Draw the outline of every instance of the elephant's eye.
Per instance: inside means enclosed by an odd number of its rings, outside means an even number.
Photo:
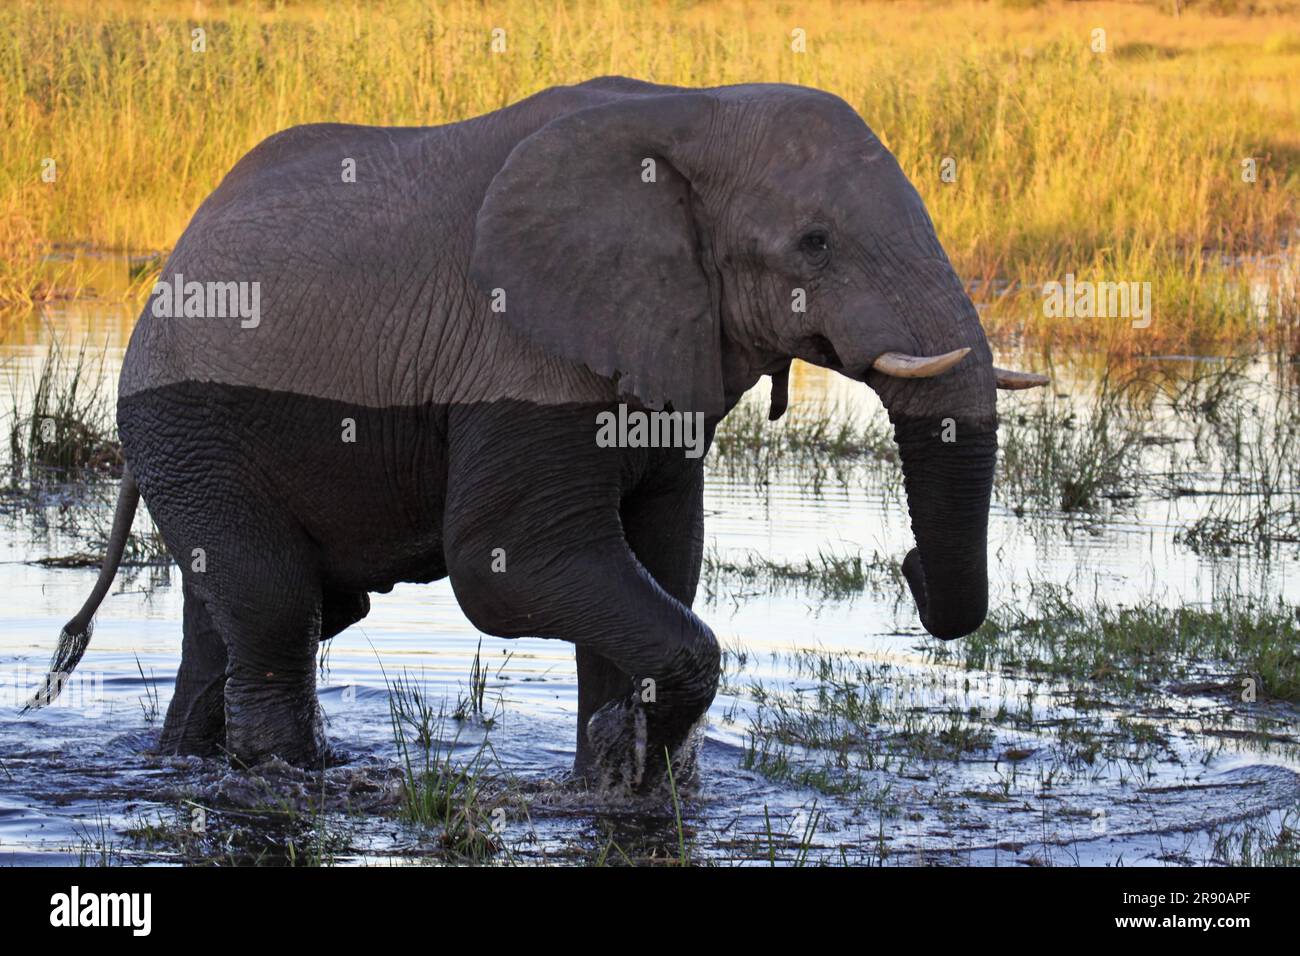
[[[830,252],[829,237],[825,231],[815,230],[804,235],[801,239],[799,245],[801,252],[811,260],[820,264],[825,262]]]

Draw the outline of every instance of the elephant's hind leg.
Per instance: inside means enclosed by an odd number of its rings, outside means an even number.
[[[315,686],[316,661],[322,625],[322,591],[311,546],[288,521],[263,518],[254,528],[234,526],[227,541],[231,551],[209,551],[205,592],[213,622],[224,637],[229,658],[225,688],[225,748],[235,765],[252,766],[271,755],[301,766],[319,766],[328,752]]]
[[[225,685],[228,660],[224,641],[213,624],[206,607],[189,580],[184,585],[184,613],[182,659],[176,680],[175,691],[168,709],[158,747],[163,753],[208,756],[219,753],[225,744]]]

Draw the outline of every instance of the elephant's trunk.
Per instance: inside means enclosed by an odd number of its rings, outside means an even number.
[[[987,525],[997,446],[995,427],[979,429],[951,419],[926,419],[892,416],[900,452],[913,531],[918,546],[907,554],[902,569],[916,602],[921,621],[930,634],[943,639],[955,639],[974,632],[986,618],[988,599],[987,556]]]
[[[987,526],[997,447],[996,379],[991,352],[976,310],[925,219],[926,226],[889,230],[896,240],[883,269],[873,275],[870,286],[858,291],[846,309],[829,315],[824,326],[839,370],[870,385],[888,410],[900,452],[916,548],[907,555],[902,566],[927,632],[948,640],[971,634],[984,620],[988,607]]]

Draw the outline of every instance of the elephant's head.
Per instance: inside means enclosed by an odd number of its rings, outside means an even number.
[[[968,635],[983,621],[987,609],[986,530],[997,445],[995,391],[999,375],[973,305],[949,262],[921,200],[891,154],[845,102],[824,92],[772,84],[688,91],[602,80],[608,101],[558,117],[521,142],[496,176],[478,214],[473,273],[480,286],[507,290],[506,320],[535,343],[616,379],[621,391],[647,404],[720,416],[763,374],[773,375],[773,416],[784,407],[784,374],[795,357],[871,385],[885,405],[895,426],[916,542],[902,565],[926,629],[942,639]]]

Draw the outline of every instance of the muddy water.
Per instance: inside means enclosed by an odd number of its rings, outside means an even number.
[[[1293,707],[1275,702],[1240,709],[1214,693],[1154,693],[1135,700],[1097,692],[1086,713],[1101,750],[1082,760],[1059,728],[1081,713],[1074,689],[1012,672],[965,668],[920,629],[909,597],[888,576],[841,598],[812,585],[779,587],[721,576],[696,604],[728,650],[724,682],[704,730],[699,787],[684,796],[680,832],[669,804],[602,805],[562,783],[573,754],[576,690],[572,650],[561,642],[483,638],[463,619],[446,581],[374,595],[371,616],[329,643],[317,684],[331,739],[347,759],[321,776],[277,766],[236,773],[217,761],[157,758],[151,752],[179,662],[181,605],[178,573],[139,567],[123,573],[101,611],[90,649],[59,705],[22,716],[16,707],[43,671],[59,628],[91,590],[95,570],[46,568],[32,562],[89,550],[111,516],[112,487],[90,499],[55,497],[36,510],[7,502],[0,533],[0,864],[150,863],[202,858],[252,862],[322,859],[337,863],[419,862],[447,858],[438,830],[405,825],[397,812],[401,777],[387,688],[400,675],[449,714],[471,694],[470,673],[477,652],[487,673],[484,719],[444,719],[438,734],[457,762],[484,762],[485,785],[495,794],[496,861],[523,862],[679,858],[740,862],[1160,864],[1217,862],[1240,833],[1278,828],[1300,801],[1300,758]],[[1016,513],[1018,502],[1000,494],[990,523],[991,606],[1027,606],[1032,588],[1066,586],[1080,603],[1214,606],[1230,597],[1300,601],[1300,566],[1294,546],[1199,555],[1175,539],[1214,497],[1145,495],[1104,501],[1087,511]],[[820,483],[780,466],[763,482],[713,464],[706,490],[707,544],[717,559],[742,562],[758,555],[786,564],[827,552],[899,559],[912,544],[897,479],[890,466]],[[77,302],[16,323],[4,332],[0,392],[27,395],[51,337],[105,346],[105,377],[110,395],[133,316],[122,309]],[[1142,467],[1178,474],[1179,483],[1219,485],[1233,463],[1191,464],[1186,443],[1196,424],[1166,412],[1149,426],[1172,440],[1150,444]],[[792,416],[830,405],[863,422],[883,415],[870,391],[805,366],[794,378]],[[837,708],[848,698],[870,702],[880,737],[859,747],[811,745],[789,726],[819,727],[834,739]],[[1084,396],[1101,371],[1087,363],[1058,370],[1057,389]],[[1268,392],[1279,370],[1264,358],[1245,367],[1244,378]],[[1001,399],[1004,417],[1038,399],[1011,394]],[[1198,363],[1164,362],[1175,380]]]

